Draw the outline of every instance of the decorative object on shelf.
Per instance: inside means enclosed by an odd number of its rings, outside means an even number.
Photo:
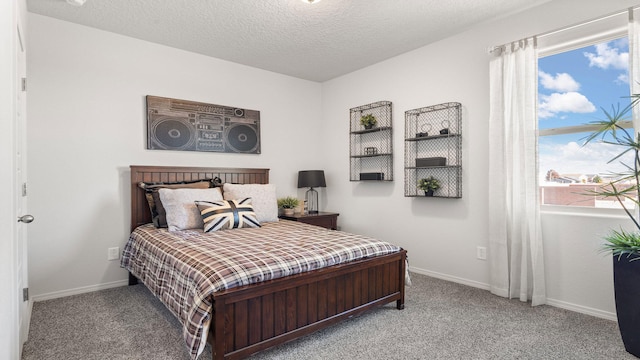
[[[365,155],[375,155],[379,152],[378,151],[376,147],[365,147]]]
[[[416,167],[431,167],[442,166],[446,166],[446,158],[442,157],[432,157],[428,158],[417,158],[415,159],[416,163]]]
[[[295,209],[299,204],[299,200],[294,197],[288,196],[286,197],[277,199],[277,206],[283,210],[283,214],[289,216],[293,215],[295,213]]]
[[[326,187],[326,183],[324,174],[324,170],[306,170],[304,171],[299,171],[298,178],[298,183],[297,187],[300,188],[309,187],[305,195],[305,200],[307,204],[307,213],[312,214],[318,213],[319,207],[318,193],[313,187]]]
[[[434,191],[440,189],[441,185],[440,181],[432,176],[428,176],[430,177],[420,179],[418,183],[418,188],[424,191],[425,191],[425,196],[430,196],[430,197],[434,195]]]
[[[404,165],[405,179],[404,188],[406,197],[414,197],[423,196],[418,186],[420,179],[433,177],[439,180],[440,186],[436,196],[446,198],[462,198],[462,120],[461,103],[451,102],[405,111],[405,145]]]
[[[365,129],[369,130],[373,128],[377,123],[377,121],[376,117],[372,114],[368,114],[361,116],[360,121],[361,125],[363,125]]]
[[[370,173],[360,173],[360,180],[384,180],[384,173],[377,172],[374,172]]]
[[[393,139],[392,116],[392,103],[388,101],[379,101],[350,109],[349,138],[350,171],[349,175],[350,181],[359,181],[364,180],[360,177],[360,173],[381,173],[382,175],[375,178],[381,181],[393,181]],[[376,126],[369,128],[373,120]]]
[[[423,124],[421,128],[422,131],[417,133],[416,134],[416,138],[427,137],[429,136],[429,130],[430,132],[432,128],[431,124]]]
[[[617,200],[633,224],[631,230],[612,230],[610,234],[604,237],[605,242],[602,246],[602,251],[611,254],[613,259],[613,280],[615,299],[615,305],[618,324],[625,350],[636,357],[640,357],[640,290],[638,284],[640,280],[640,217],[634,208],[640,207],[640,149],[638,145],[640,134],[635,133],[633,129],[626,129],[621,123],[631,117],[634,106],[640,105],[640,94],[633,94],[631,103],[622,109],[612,106],[612,112],[605,112],[606,119],[591,122],[588,124],[598,129],[587,137],[584,146],[593,141],[602,142],[618,146],[619,154],[612,158],[609,162],[620,159],[624,155],[628,153],[633,154],[633,164],[621,162],[626,170],[618,173],[614,180],[604,181],[592,191],[586,191],[585,195],[608,198]],[[629,206],[629,202],[634,204]]]
[[[441,123],[441,125],[444,127],[439,131],[440,135],[448,135],[449,133],[449,125],[451,123],[447,120],[443,120]]]

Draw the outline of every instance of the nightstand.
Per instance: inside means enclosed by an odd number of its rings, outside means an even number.
[[[291,216],[283,215],[279,216],[279,218],[289,220],[301,222],[309,224],[323,227],[328,229],[337,230],[337,218],[339,215],[338,213],[326,212],[320,212],[316,214],[305,214],[297,213]]]

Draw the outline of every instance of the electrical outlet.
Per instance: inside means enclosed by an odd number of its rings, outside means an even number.
[[[487,248],[485,247],[478,246],[477,249],[477,259],[484,260],[488,259],[487,258]]]
[[[113,248],[108,248],[108,260],[110,261],[119,259],[119,247],[111,247]]]

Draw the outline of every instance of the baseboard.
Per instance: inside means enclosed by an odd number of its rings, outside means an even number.
[[[419,274],[425,275],[436,278],[453,282],[485,290],[489,290],[491,285],[483,283],[463,278],[453,276],[441,273],[431,271],[410,266],[409,269],[411,272],[415,272]]]
[[[553,299],[547,298],[545,304],[555,307],[567,310],[592,316],[608,320],[617,321],[617,317],[615,313],[605,311],[580,305],[575,304]],[[444,280],[486,290],[490,290],[490,285],[483,283],[466,279],[445,274],[431,271],[410,266],[409,270],[416,273]]]
[[[32,297],[33,302],[48,300],[91,292],[124,286],[128,285],[128,280],[120,280],[118,281],[88,286],[65,290],[59,291],[36,295]]]
[[[113,282],[71,289],[43,294],[33,296],[30,306],[33,306],[33,302],[48,300],[91,292],[128,285],[128,280],[120,280]],[[617,321],[617,317],[615,313],[600,310],[554,299],[547,298],[546,304],[548,305],[612,321]],[[490,290],[490,285],[488,284],[449,275],[432,271],[414,267],[410,267],[409,270],[416,273],[481,289],[486,290]]]
[[[547,298],[546,304],[548,305],[580,313],[604,319],[613,321],[617,321],[617,317],[615,313],[601,310],[593,308],[583,306],[558,300]]]

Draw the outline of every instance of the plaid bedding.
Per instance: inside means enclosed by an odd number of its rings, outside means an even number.
[[[193,359],[197,358],[204,348],[210,322],[210,314],[212,309],[211,296],[214,292],[322,268],[355,260],[397,252],[400,248],[385,242],[362,236],[291,221],[282,221],[263,223],[261,228],[247,228],[205,233],[201,230],[189,230],[174,232],[156,228],[151,224],[140,226],[132,233],[124,249],[121,264],[148,287],[183,324],[183,336]]]

